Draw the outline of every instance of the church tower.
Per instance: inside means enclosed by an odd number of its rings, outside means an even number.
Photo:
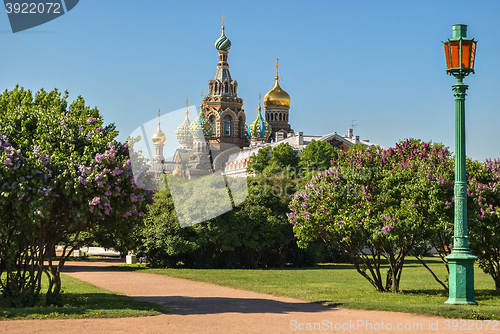
[[[155,154],[153,158],[152,169],[157,177],[163,173],[164,158],[163,151],[164,144],[166,140],[166,135],[162,131],[160,127],[160,111],[158,111],[158,126],[157,131],[153,134],[152,139],[155,150]]]
[[[282,89],[279,84],[279,78],[278,73],[279,63],[277,58],[276,69],[275,86],[264,96],[265,116],[266,119],[272,127],[271,139],[274,141],[281,139],[287,138],[289,134],[293,132],[289,123],[290,95]]]
[[[213,154],[216,155],[225,149],[229,144],[236,145],[241,148],[249,145],[245,132],[246,117],[242,107],[243,105],[243,100],[237,96],[238,83],[231,76],[227,60],[231,42],[225,35],[224,14],[222,15],[222,33],[215,43],[218,54],[219,61],[214,79],[208,82],[209,90],[208,94],[203,100],[202,107],[208,120],[209,120],[212,126],[212,136],[210,140],[210,146]]]

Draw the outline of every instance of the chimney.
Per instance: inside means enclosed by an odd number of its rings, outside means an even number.
[[[355,136],[355,142],[357,145],[360,141],[359,136]]]
[[[353,130],[351,127],[349,130],[348,128],[348,133],[347,137],[350,139],[354,138],[353,137]]]
[[[303,145],[303,132],[298,132],[296,135],[296,141],[297,145]]]

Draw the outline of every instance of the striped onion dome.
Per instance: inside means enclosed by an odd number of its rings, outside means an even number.
[[[216,49],[220,51],[227,51],[230,49],[231,45],[231,44],[230,40],[226,37],[224,33],[216,40],[215,45]]]
[[[201,109],[199,115],[191,122],[190,126],[190,130],[193,137],[196,136],[209,136],[213,134],[213,130],[211,122],[206,118],[203,109]]]
[[[176,138],[180,141],[188,141],[192,140],[191,127],[190,129],[191,122],[189,121],[188,114],[188,110],[186,110],[186,116],[182,124],[178,126],[175,132]]]
[[[260,104],[259,103],[258,111],[258,115],[254,122],[249,125],[248,132],[249,134],[252,139],[263,138],[261,139],[268,138],[270,135],[272,130],[270,124],[262,117]]]

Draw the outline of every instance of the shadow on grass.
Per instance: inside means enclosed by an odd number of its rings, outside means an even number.
[[[334,302],[331,300],[321,300],[319,301],[314,301],[310,303],[315,304],[317,304],[334,308],[342,307],[345,303],[338,302]]]
[[[433,289],[413,290],[406,290],[406,289],[400,292],[401,294],[418,295],[427,295],[439,297],[448,297],[448,293],[443,289]]]
[[[2,316],[8,315],[8,318],[43,318],[48,316],[53,317],[69,316],[71,318],[87,317],[92,317],[101,312],[101,316],[110,316],[114,317],[129,316],[136,316],[141,315],[141,313],[154,311],[164,314],[170,312],[162,306],[154,303],[136,300],[127,296],[109,293],[61,293],[61,306],[53,306],[45,307],[41,305],[45,299],[45,295],[41,294],[39,300],[39,306],[32,307],[10,308],[6,307],[6,301],[0,299],[0,306],[5,312]]]

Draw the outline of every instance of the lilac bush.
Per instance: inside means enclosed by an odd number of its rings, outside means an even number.
[[[103,120],[96,108],[90,110],[81,96],[67,106],[67,93],[63,96],[56,90],[46,93],[42,88],[34,97],[30,91],[17,87],[0,95],[0,207],[5,214],[0,217],[0,273],[5,270],[7,277],[0,283],[3,294],[16,306],[26,302],[28,295],[35,296],[40,292],[41,275],[45,274],[50,281],[45,304],[55,304],[61,287],[60,271],[71,251],[94,240],[120,246],[125,249],[135,226],[142,221],[145,207],[150,197],[137,183],[150,182],[150,177],[145,173],[138,179],[133,176],[130,164],[129,143],[121,144],[115,140],[117,133],[113,124],[103,127]],[[52,251],[60,241],[65,243],[66,254],[56,266],[52,261]],[[48,258],[48,267],[43,266],[43,258]],[[26,264],[34,264],[31,268]]]
[[[368,148],[356,146],[332,161],[331,168],[314,176],[304,189],[296,193],[290,205],[289,221],[294,225],[294,231],[298,239],[299,246],[306,246],[308,242],[319,238],[330,244],[337,244],[351,259],[356,270],[372,284],[377,291],[382,292],[387,291],[398,292],[405,257],[413,252],[416,247],[426,245],[432,233],[449,220],[451,209],[444,201],[446,194],[442,189],[451,183],[449,158],[450,152],[441,145],[422,142],[415,140],[405,140],[386,150],[376,147]],[[389,268],[384,274],[382,260],[386,258]]]

